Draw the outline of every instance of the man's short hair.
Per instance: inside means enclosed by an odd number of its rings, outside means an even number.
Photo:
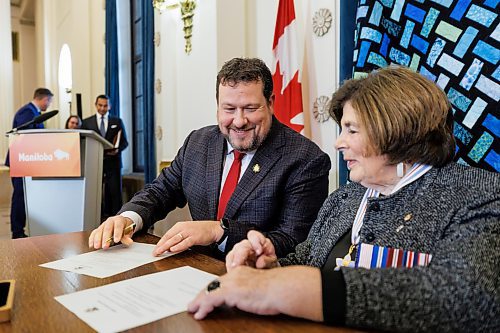
[[[110,105],[109,100],[110,99],[108,95],[102,94],[100,95],[99,95],[96,97],[95,104],[97,104],[97,101],[100,99],[106,99],[108,101],[108,105],[109,103]]]
[[[241,82],[247,83],[252,82],[263,82],[263,94],[266,100],[269,102],[273,92],[273,80],[272,75],[268,67],[261,59],[255,58],[234,58],[224,63],[217,76],[216,87],[216,98],[218,103],[219,91],[219,84],[232,86],[233,87]]]
[[[37,99],[38,100],[48,96],[48,97],[52,97],[54,96],[52,92],[49,89],[45,88],[37,88],[34,92],[33,99]]]

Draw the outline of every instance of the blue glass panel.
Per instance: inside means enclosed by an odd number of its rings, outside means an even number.
[[[487,61],[495,65],[497,64],[500,58],[500,50],[497,48],[481,40],[479,40],[476,46],[473,50],[472,52]]]
[[[457,4],[450,15],[450,17],[458,21],[460,21],[461,20],[471,1],[472,0],[458,0],[457,3]]]
[[[474,28],[469,26],[464,33],[460,39],[455,47],[453,54],[458,57],[462,58],[474,40],[478,32],[478,30]]]
[[[419,36],[414,34],[411,41],[411,45],[422,53],[425,54],[426,54],[428,49],[429,43]]]

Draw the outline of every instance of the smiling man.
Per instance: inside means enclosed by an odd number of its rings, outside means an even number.
[[[279,122],[273,115],[274,98],[272,76],[267,66],[261,60],[235,58],[225,63],[217,77],[216,90],[218,126],[208,126],[192,132],[185,141],[170,167],[163,169],[158,178],[148,185],[123,206],[118,216],[110,218],[92,233],[89,239],[89,246],[95,248],[106,248],[110,245],[105,241],[113,236],[115,242],[131,243],[131,235],[122,231],[135,222],[135,231],[148,228],[177,207],[183,207],[188,203],[193,221],[178,222],[160,239],[153,253],[157,256],[167,250],[174,252],[182,251],[194,245],[212,245],[216,258],[228,252],[234,244],[246,238],[247,231],[254,229],[263,232],[273,243],[279,255],[285,255],[305,239],[321,205],[327,196],[328,186],[328,173],[331,166],[329,157],[312,142]]]

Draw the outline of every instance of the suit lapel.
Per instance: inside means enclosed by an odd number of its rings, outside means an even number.
[[[221,184],[222,168],[224,159],[226,142],[222,134],[218,131],[216,135],[212,138],[212,141],[208,143],[207,147],[213,147],[215,148],[213,152],[208,154],[207,161],[206,176],[207,185],[206,189],[207,193],[209,215],[211,219],[215,220],[217,215],[217,210]]]
[[[41,113],[36,107],[33,103],[28,103],[29,109],[30,109],[32,113],[32,117],[29,118],[33,119],[41,115]],[[44,126],[43,121],[42,123],[36,124],[34,124],[27,128],[27,129],[31,129],[44,128]]]
[[[100,133],[97,122],[97,118],[94,114],[94,117],[93,115],[89,122],[90,129],[91,129],[95,131],[100,134]]]
[[[41,114],[37,109],[32,103],[28,103],[28,106],[31,111],[32,111],[33,115],[33,117],[39,116]]]
[[[264,143],[257,151],[239,182],[232,196],[227,205],[225,214],[224,215],[230,218],[234,217],[236,213],[246,199],[265,178],[275,165],[282,157],[282,153],[280,149],[285,143],[285,141],[281,125],[273,118],[273,126],[268,137]]]

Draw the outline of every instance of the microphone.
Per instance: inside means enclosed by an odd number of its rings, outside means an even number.
[[[26,128],[33,124],[38,124],[43,122],[53,117],[57,114],[58,114],[58,110],[55,110],[47,112],[41,114],[41,115],[35,117],[31,120],[7,132],[6,133],[6,134],[10,134]]]
[[[36,124],[42,123],[43,122],[49,119],[58,114],[58,110],[54,110],[52,111],[46,112],[41,114],[33,119],[33,123]],[[21,125],[22,126],[25,124]]]

